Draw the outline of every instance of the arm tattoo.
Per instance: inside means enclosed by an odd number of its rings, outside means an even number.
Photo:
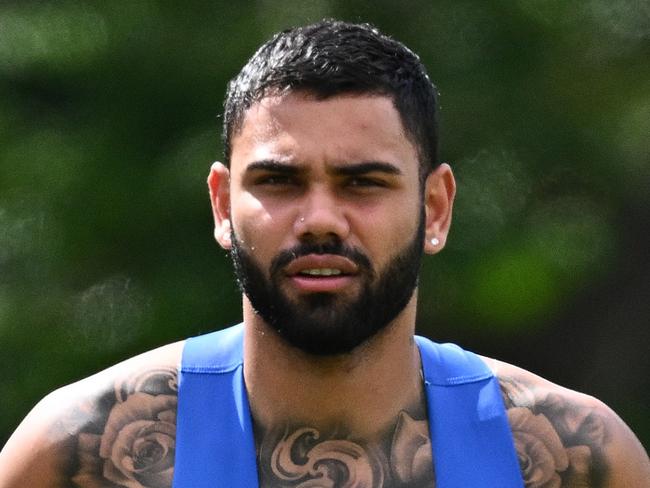
[[[105,395],[94,408],[83,414],[91,418],[85,423],[85,427],[77,436],[77,459],[71,478],[72,486],[80,488],[171,488],[174,465],[177,396],[177,372],[175,368],[163,368],[145,370],[116,383],[113,390]]]
[[[532,386],[510,377],[499,377],[501,388],[526,488],[562,488],[603,487],[607,468],[603,447],[608,440],[604,419],[592,408],[572,402],[562,395],[550,391],[539,392]]]
[[[261,487],[293,488],[330,487],[334,488],[391,487],[434,487],[431,449],[427,421],[414,419],[407,412],[401,411],[395,424],[378,443],[368,443],[354,438],[342,428],[318,429],[308,426],[287,426],[262,433],[258,454],[258,466]]]

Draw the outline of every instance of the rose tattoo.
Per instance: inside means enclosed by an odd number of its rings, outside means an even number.
[[[589,408],[571,403],[559,395],[554,393],[535,395],[533,390],[528,388],[520,382],[501,378],[502,386],[509,420],[525,486],[529,488],[562,488],[595,487],[601,486],[605,468],[602,446],[606,440],[604,421]]]
[[[109,412],[101,433],[81,433],[78,438],[79,470],[72,480],[76,486],[87,488],[104,487],[148,488],[171,487],[174,467],[177,397],[175,391],[176,385],[175,381],[169,381],[176,373],[169,371],[160,371],[146,377],[142,383],[132,382],[117,385],[115,402]],[[154,391],[161,391],[160,384],[167,384],[160,394],[153,394]],[[168,381],[160,383],[166,375]],[[126,388],[125,385],[134,386],[133,388]]]

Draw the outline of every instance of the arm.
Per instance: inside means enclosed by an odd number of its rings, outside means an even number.
[[[558,386],[528,372],[504,363],[487,360],[498,375],[526,487],[540,486],[562,488],[584,487],[631,488],[650,488],[650,462],[644,449],[631,431],[615,413],[604,404],[596,399]]]
[[[74,448],[74,441],[70,435],[66,434],[64,425],[60,422],[57,429],[57,417],[64,393],[58,390],[44,398],[29,414],[10,438],[0,453],[0,488],[26,487],[41,488],[51,487],[55,488],[69,486],[65,481],[66,459],[72,456]]]
[[[177,392],[177,361],[180,350],[176,344],[134,359],[50,394],[36,406],[21,424],[0,453],[0,488],[64,488],[128,487],[133,488],[170,488],[173,472]]]

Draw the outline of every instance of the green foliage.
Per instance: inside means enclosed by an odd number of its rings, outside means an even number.
[[[3,2],[0,6],[0,342],[1,440],[7,436],[33,403],[48,391],[150,347],[233,323],[239,319],[239,298],[225,254],[213,241],[205,180],[211,162],[220,157],[220,111],[225,85],[256,47],[275,30],[329,16],[374,23],[418,52],[441,91],[443,156],[457,172],[459,193],[448,250],[425,262],[421,283],[420,330],[434,338],[458,341],[482,352],[530,367],[560,383],[600,396],[626,418],[646,443],[650,440],[650,425],[638,406],[649,403],[648,308],[648,225],[650,177],[650,6],[633,0],[572,2],[527,0],[486,2],[482,0],[378,2],[332,0],[235,2],[217,1],[132,1]],[[620,376],[632,377],[620,386]]]

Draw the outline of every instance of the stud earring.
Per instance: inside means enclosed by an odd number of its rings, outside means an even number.
[[[434,237],[430,240],[430,241],[433,246],[437,246],[439,243],[440,242],[438,238]]]

